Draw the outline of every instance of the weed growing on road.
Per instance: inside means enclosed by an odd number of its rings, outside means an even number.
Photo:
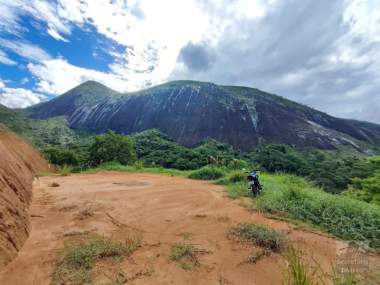
[[[230,238],[245,242],[249,242],[256,246],[262,247],[264,249],[274,252],[278,253],[284,250],[287,244],[287,240],[284,235],[266,226],[257,225],[253,224],[243,223],[232,228],[229,234]]]
[[[57,263],[55,271],[53,275],[53,284],[84,284],[91,283],[91,271],[96,261],[108,258],[121,258],[124,256],[128,256],[134,252],[139,245],[138,240],[130,239],[126,240],[125,243],[113,241],[112,240],[100,237],[92,237],[77,244],[67,244],[60,259]]]
[[[186,270],[190,270],[200,266],[199,257],[200,253],[201,254],[207,253],[207,251],[190,244],[178,243],[179,244],[174,244],[171,248],[171,252],[169,258],[170,261],[174,261],[179,262],[180,266],[184,269]]]

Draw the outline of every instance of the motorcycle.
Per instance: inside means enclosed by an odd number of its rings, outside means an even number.
[[[247,177],[248,185],[249,183],[249,188],[252,192],[253,196],[255,197],[260,194],[262,188],[257,178],[253,177],[252,175],[248,175]]]

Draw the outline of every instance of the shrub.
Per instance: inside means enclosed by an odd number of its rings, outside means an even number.
[[[246,181],[247,174],[243,173],[245,172],[241,172],[235,171],[237,172],[232,172],[228,177],[229,181],[232,183],[242,182]]]
[[[357,178],[353,179],[353,185],[355,189],[352,190],[351,196],[361,199],[367,202],[369,202],[380,205],[380,171],[375,172],[373,175],[366,178],[361,178],[363,179]]]
[[[68,165],[75,166],[79,164],[80,160],[78,156],[72,151],[63,149],[55,148],[50,148],[45,150],[44,149],[43,153],[49,161],[53,164],[62,166],[64,165]]]
[[[190,173],[189,178],[193,179],[204,180],[215,180],[220,178],[224,176],[225,174],[222,170],[216,167],[212,166],[207,166],[195,171],[194,171]]]
[[[112,131],[110,131],[103,135],[95,136],[93,144],[89,147],[89,160],[92,165],[97,165],[101,164],[105,162],[112,162],[110,161],[118,162],[122,164],[133,164],[136,160],[136,154],[134,148],[133,141],[129,137],[117,134]]]
[[[305,161],[299,152],[287,145],[282,145],[271,144],[260,147],[253,155],[254,160],[260,164],[264,169],[270,172],[275,172],[279,171],[292,173],[299,174],[306,168]]]
[[[253,224],[243,223],[233,227],[229,234],[229,237],[238,239],[239,240],[249,242],[255,245],[274,252],[281,252],[286,247],[287,241],[284,235],[266,226],[257,225]]]
[[[240,159],[233,159],[228,165],[228,167],[236,170],[239,170],[248,168],[248,162],[244,160]]]

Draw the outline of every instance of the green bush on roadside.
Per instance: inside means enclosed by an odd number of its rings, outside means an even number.
[[[214,166],[206,166],[198,170],[191,172],[189,176],[188,177],[192,179],[203,180],[215,180],[225,176],[225,174],[223,170]]]

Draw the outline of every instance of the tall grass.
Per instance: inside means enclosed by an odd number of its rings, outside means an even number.
[[[300,250],[292,245],[289,246],[285,255],[286,264],[285,273],[285,278],[283,284],[286,285],[318,285],[325,284],[324,279],[317,276],[317,270],[311,268],[307,266],[302,258],[303,254]],[[317,281],[319,278],[320,282]]]
[[[262,178],[265,189],[257,201],[257,207],[268,212],[281,213],[291,218],[295,218],[318,226],[332,234],[343,239],[363,242],[367,242],[369,246],[380,251],[380,207],[343,196],[330,194],[314,187],[301,178],[287,175],[264,175]]]
[[[272,175],[264,173],[260,176],[264,189],[256,201],[256,207],[267,212],[306,222],[315,225],[324,230],[336,236],[344,239],[368,243],[369,246],[380,251],[380,207],[375,205],[349,198],[343,195],[336,195],[327,193],[313,186],[303,178],[282,174]],[[235,198],[249,196],[246,182],[230,183],[227,180],[226,190],[230,198]]]
[[[304,260],[305,254],[293,244],[289,244],[288,250],[284,256],[286,264],[284,275],[285,276],[283,284],[286,285],[355,285],[373,285],[378,284],[376,274],[372,276],[372,272],[368,272],[364,275],[350,271],[349,267],[346,268],[348,272],[341,273],[337,272],[335,267],[331,267],[332,273],[324,272],[320,264],[315,260],[310,264]]]

